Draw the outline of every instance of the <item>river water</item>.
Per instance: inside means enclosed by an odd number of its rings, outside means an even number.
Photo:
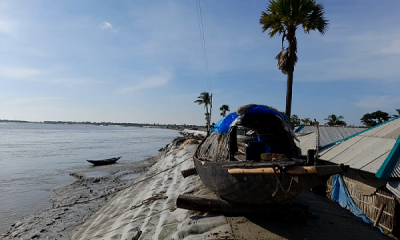
[[[179,135],[178,131],[163,129],[132,127],[97,126],[27,123],[0,123],[0,233],[10,228],[12,223],[25,216],[52,207],[49,199],[55,189],[72,183],[75,179],[69,175],[69,173],[93,167],[85,159],[101,159],[122,156],[117,164],[134,161],[139,161],[158,154],[158,150],[170,142]]]

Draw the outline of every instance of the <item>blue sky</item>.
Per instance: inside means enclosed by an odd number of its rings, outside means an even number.
[[[232,110],[249,103],[267,104],[284,112],[286,95],[286,77],[277,68],[275,57],[281,49],[281,36],[270,38],[267,33],[262,33],[259,21],[261,13],[267,6],[267,1],[212,0],[201,0],[202,15],[211,87],[208,87],[203,58],[195,0],[166,1],[146,0],[124,1],[0,1],[0,119],[16,119],[36,121],[51,120],[205,124],[204,107],[192,103],[202,91],[212,92],[214,97],[213,122],[220,120],[218,108],[223,104],[228,104]],[[362,125],[359,120],[364,114],[379,110],[394,114],[396,108],[400,108],[400,27],[400,2],[396,0],[380,1],[358,1],[332,0],[322,2],[331,27],[323,37],[317,31],[305,35],[301,28],[297,30],[299,59],[294,72],[293,100],[292,113],[302,118],[316,118],[322,125],[329,114],[342,115],[348,124]]]

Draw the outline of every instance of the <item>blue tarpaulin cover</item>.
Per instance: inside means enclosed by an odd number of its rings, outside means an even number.
[[[351,211],[352,213],[358,217],[362,218],[364,222],[365,222],[372,225],[375,223],[369,218],[360,210],[351,197],[344,182],[342,175],[338,174],[337,174],[333,176],[333,187],[332,192],[331,199],[339,203],[342,207],[347,209]],[[381,227],[380,230],[382,231]]]
[[[228,114],[227,116],[223,118],[218,122],[214,125],[214,127],[211,132],[218,131],[220,134],[224,132],[228,132],[229,129],[231,124],[239,115],[235,112]]]
[[[233,112],[228,115],[215,124],[214,127],[210,133],[217,131],[221,134],[221,133],[225,133],[228,132],[229,128],[232,123],[239,115],[235,112]],[[281,119],[283,120],[288,117],[283,114],[277,111],[266,106],[260,105],[253,105],[248,108],[245,112],[245,114],[273,114],[277,116]]]

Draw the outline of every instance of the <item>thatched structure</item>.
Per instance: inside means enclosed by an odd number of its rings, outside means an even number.
[[[400,222],[397,216],[400,209],[399,201],[394,194],[387,190],[385,186],[386,182],[380,181],[372,174],[357,170],[351,169],[342,175],[347,189],[353,200],[363,213],[373,221],[375,225],[380,226],[385,231],[398,235],[399,233]],[[327,182],[327,197],[331,197],[332,193],[332,178],[331,176]],[[383,209],[378,220],[378,217],[381,207]]]

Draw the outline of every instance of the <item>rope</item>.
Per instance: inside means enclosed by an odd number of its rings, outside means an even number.
[[[293,179],[295,178],[291,177],[291,180],[289,186],[287,190],[284,189],[281,183],[280,179],[282,179],[284,168],[280,166],[276,166],[272,169],[274,170],[274,175],[275,175],[277,180],[277,184],[276,189],[272,195],[273,198],[277,192],[280,186],[281,190],[286,193],[289,192],[292,185]],[[277,174],[276,172],[278,168],[280,170],[279,179]]]

